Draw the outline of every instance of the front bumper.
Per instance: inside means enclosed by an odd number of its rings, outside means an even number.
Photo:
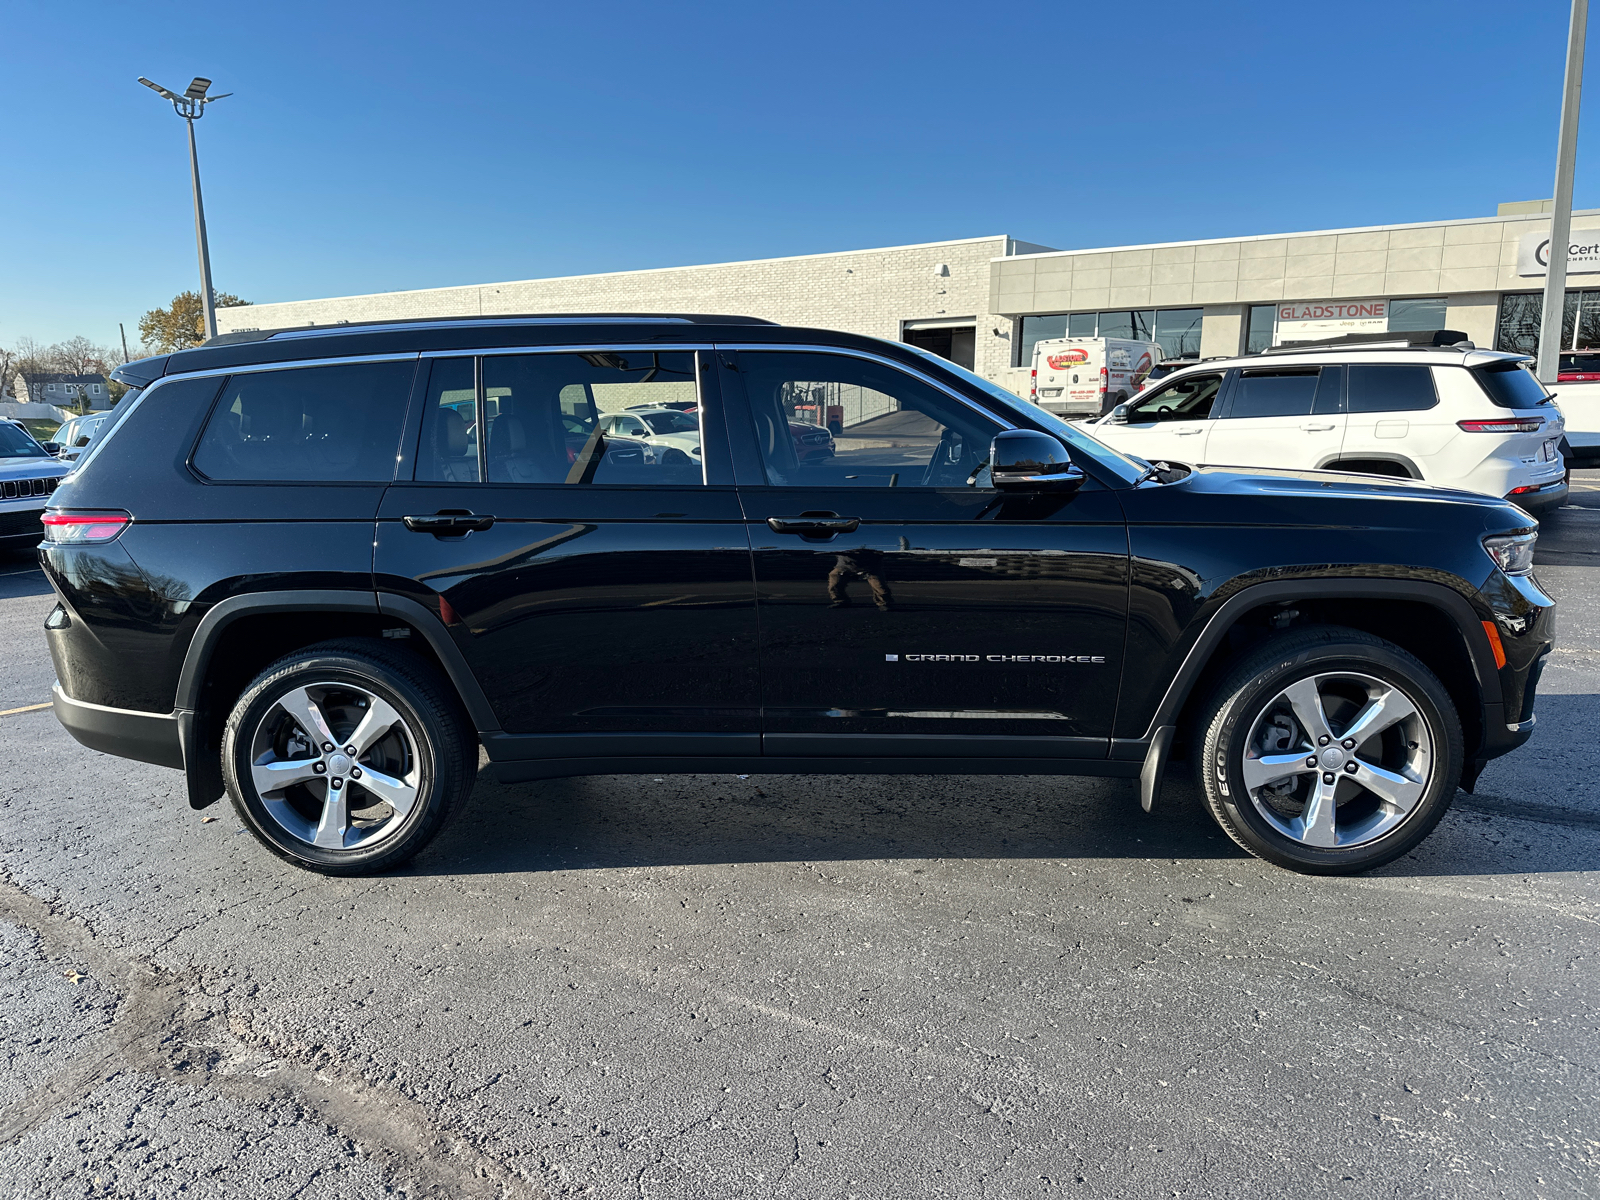
[[[63,727],[80,743],[96,751],[181,770],[184,762],[179,713],[162,714],[115,708],[73,700],[57,682],[52,689],[54,712]]]
[[[42,541],[44,533],[41,520],[45,510],[43,501],[36,501],[38,507],[20,506],[16,502],[0,503],[0,548],[30,548]]]

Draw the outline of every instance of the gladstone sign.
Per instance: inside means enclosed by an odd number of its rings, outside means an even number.
[[[1352,301],[1287,302],[1277,305],[1276,343],[1321,339],[1353,333],[1384,332],[1388,329],[1387,299],[1372,299]]]
[[[1600,229],[1591,228],[1571,231],[1567,270],[1569,274],[1600,273]],[[1518,275],[1545,277],[1550,259],[1550,234],[1546,232],[1523,235],[1519,242],[1518,257]]]

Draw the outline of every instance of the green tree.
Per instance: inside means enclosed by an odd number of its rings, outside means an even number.
[[[185,291],[178,294],[168,307],[148,311],[139,319],[138,332],[143,344],[154,353],[170,353],[201,344],[205,339],[203,310],[198,292]],[[251,303],[231,294],[216,293],[216,307],[242,306]]]

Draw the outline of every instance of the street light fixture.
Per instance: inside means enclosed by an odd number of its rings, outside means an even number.
[[[212,81],[202,77],[194,78],[182,96],[142,76],[138,81],[172,103],[175,112],[187,121],[198,252],[202,286],[201,293],[206,339],[217,337],[215,299],[212,283],[194,130],[194,122],[204,115],[205,105],[233,94],[207,95]]]

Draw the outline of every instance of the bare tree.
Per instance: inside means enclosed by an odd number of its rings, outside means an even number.
[[[52,346],[46,351],[47,360],[53,363],[56,369],[67,374],[107,374],[110,369],[110,352],[105,348],[92,343],[85,337],[79,335]]]

